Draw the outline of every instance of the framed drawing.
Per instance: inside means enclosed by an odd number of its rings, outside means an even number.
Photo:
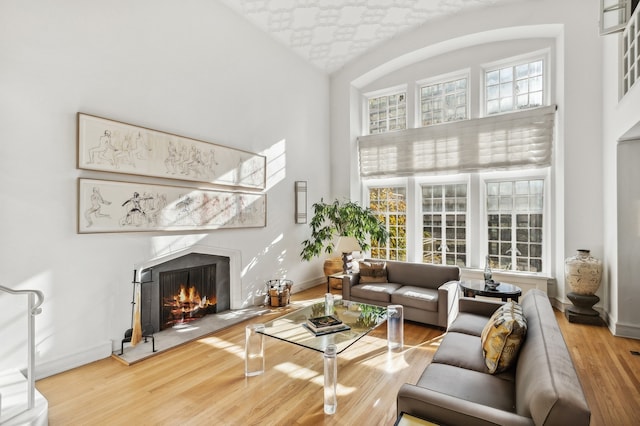
[[[92,170],[176,179],[243,188],[264,189],[266,178],[266,157],[261,155],[193,139],[78,112],[78,168]]]
[[[139,231],[185,231],[266,226],[266,194],[253,192],[235,192],[151,184],[143,184],[126,182],[80,178],[78,185],[78,233],[132,232]]]

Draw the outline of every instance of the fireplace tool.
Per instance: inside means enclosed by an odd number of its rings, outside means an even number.
[[[137,270],[134,270],[132,283],[133,285],[133,292],[131,304],[132,305],[131,320],[131,328],[126,330],[124,334],[124,337],[121,342],[121,350],[120,355],[123,355],[125,343],[130,343],[134,347],[142,338],[146,344],[150,338],[152,342],[152,352],[156,352],[155,346],[154,329],[151,324],[147,324],[143,327],[141,326],[140,317],[140,296],[139,292],[136,292],[137,286],[140,282],[136,280]]]

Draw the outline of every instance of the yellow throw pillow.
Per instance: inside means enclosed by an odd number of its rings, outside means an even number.
[[[514,301],[510,301],[499,308],[492,316],[484,328],[481,335],[482,348],[486,366],[491,374],[499,373],[508,369],[516,362],[518,353],[526,335],[527,325],[521,306]]]
[[[359,262],[360,274],[360,283],[387,283],[387,277],[386,262],[372,262],[362,261]]]

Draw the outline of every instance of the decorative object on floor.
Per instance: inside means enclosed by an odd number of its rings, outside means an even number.
[[[273,280],[268,280],[266,284],[268,293],[269,303],[271,307],[280,307],[288,305],[290,301],[290,297],[293,281],[285,279],[271,279]]]
[[[351,236],[340,236],[338,240],[335,251],[342,254],[343,270],[342,272],[346,274],[352,272],[352,268],[353,254],[354,251],[361,251],[361,248],[356,238]]]
[[[380,244],[386,243],[388,236],[388,232],[385,226],[374,213],[371,209],[364,208],[352,201],[341,202],[337,200],[332,203],[328,204],[322,200],[313,204],[314,213],[310,222],[311,232],[311,238],[302,242],[303,249],[300,254],[303,260],[309,260],[324,253],[332,254],[335,250],[336,237],[344,236],[355,237],[362,250],[367,251],[371,247],[366,240],[370,239]]]
[[[601,283],[602,271],[602,264],[600,260],[595,258],[590,255],[590,250],[583,249],[579,249],[576,255],[565,260],[565,279],[572,291],[566,295],[573,304],[565,309],[565,315],[570,322],[597,325],[604,325],[599,313],[592,307],[601,300],[595,293],[598,290]]]
[[[78,233],[124,232],[145,231],[185,231],[266,226],[266,194],[256,193],[198,189],[183,187],[87,179],[79,178]]]
[[[584,249],[579,249],[575,256],[565,259],[565,278],[570,287],[572,292],[581,295],[591,295],[595,294],[601,284],[602,268],[602,262],[590,255],[590,250]]]
[[[391,351],[402,351],[404,344],[404,309],[402,305],[389,305],[387,308],[387,331],[388,349]]]
[[[83,169],[202,182],[219,185],[257,189],[264,189],[266,180],[266,157],[253,153],[121,122],[78,112],[78,168]]]
[[[295,224],[303,224],[307,223],[307,181],[295,181]]]
[[[337,408],[337,347],[333,344],[329,344],[324,352],[324,412],[331,415],[335,413]]]
[[[265,328],[263,324],[250,324],[245,327],[245,376],[249,377],[259,375],[264,372],[265,368],[263,333]]]

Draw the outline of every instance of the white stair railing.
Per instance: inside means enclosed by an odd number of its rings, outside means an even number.
[[[42,292],[38,290],[14,290],[0,285],[0,290],[12,294],[28,294],[28,365],[27,369],[28,391],[28,409],[34,408],[35,402],[35,379],[34,375],[35,365],[35,319],[34,317],[42,312],[41,306],[44,300],[44,296]],[[37,296],[37,301],[35,300]]]

